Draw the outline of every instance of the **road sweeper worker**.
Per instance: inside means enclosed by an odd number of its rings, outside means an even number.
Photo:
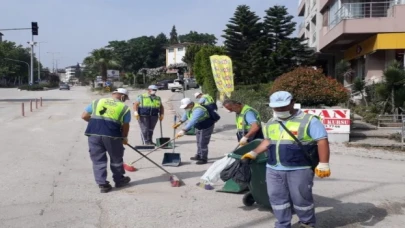
[[[225,100],[222,105],[230,112],[235,112],[236,114],[237,140],[238,139],[240,145],[242,146],[255,139],[264,139],[262,128],[261,119],[259,112],[255,109],[249,106],[238,101],[232,100]]]
[[[266,179],[268,194],[270,203],[277,221],[275,227],[279,228],[284,227],[291,227],[292,207],[299,218],[302,227],[315,227],[315,215],[314,202],[312,192],[314,173],[319,177],[329,177],[331,173],[329,166],[329,159],[330,153],[327,133],[325,127],[316,116],[305,113],[301,110],[294,109],[294,103],[292,95],[288,92],[284,91],[279,91],[274,93],[270,97],[270,102],[269,106],[273,109],[274,116],[267,124],[264,132],[265,138],[259,146],[254,150],[244,155],[242,158],[255,159],[259,153],[267,151],[268,155]],[[308,152],[313,152],[314,155],[319,155],[319,161],[315,159],[307,157]],[[294,137],[301,142],[302,147],[296,143]],[[283,125],[289,130],[290,134],[284,129]]]
[[[173,128],[177,129],[181,124],[188,120],[187,125],[180,131],[176,134],[176,138],[183,136],[188,131],[194,126],[196,130],[197,152],[195,156],[190,158],[192,160],[197,160],[196,164],[206,164],[208,159],[208,147],[215,124],[215,121],[210,118],[209,111],[204,107],[199,104],[192,102],[190,98],[184,98],[181,100],[181,104],[180,108],[186,110],[182,117],[179,123],[175,124]]]
[[[201,105],[210,106],[213,110],[217,111],[218,109],[214,99],[208,94],[204,94],[200,92],[196,92],[194,95],[197,100],[198,98],[198,103]]]
[[[125,172],[123,166],[123,161],[124,149],[123,144],[127,144],[128,140],[129,124],[131,120],[131,112],[129,107],[124,102],[129,99],[128,93],[127,89],[119,88],[113,92],[111,98],[103,98],[95,100],[85,108],[85,110],[82,115],[82,119],[89,123],[88,124],[85,133],[88,137],[89,151],[93,166],[93,171],[96,182],[99,186],[101,193],[105,193],[110,191],[113,188],[107,180],[107,164],[108,160],[106,151],[110,158],[110,166],[113,176],[113,180],[115,183],[115,187],[120,187],[124,186],[130,182],[130,178],[125,176],[124,177]]]
[[[137,97],[136,101],[133,106],[135,119],[136,118],[140,125],[143,144],[148,145],[156,145],[153,141],[153,132],[158,120],[162,121],[164,117],[164,108],[162,104],[160,96],[155,96],[158,89],[155,85],[150,85],[147,92]]]

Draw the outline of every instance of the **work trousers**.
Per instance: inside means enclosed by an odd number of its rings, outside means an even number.
[[[115,139],[110,137],[100,136],[89,136],[88,139],[90,157],[92,161],[93,165],[93,171],[96,183],[99,184],[106,184],[107,174],[107,164],[108,160],[107,155],[107,151],[110,158],[110,168],[113,175],[113,181],[118,182],[124,177],[125,171],[123,167],[123,160],[124,148],[122,143],[122,139],[119,138]]]
[[[267,189],[269,198],[273,211],[273,213],[277,220],[275,224],[275,228],[291,228],[292,211],[292,207],[299,218],[300,222],[308,225],[315,226],[315,211],[312,191],[314,175],[313,171],[310,169],[305,169],[289,171],[277,171],[267,167],[266,175]]]
[[[212,126],[206,129],[200,129],[202,130],[195,129],[196,133],[197,145],[197,154],[201,159],[206,160],[208,159],[208,147],[214,128],[215,124],[212,125]]]
[[[149,144],[153,143],[153,135],[154,129],[157,123],[159,117],[157,116],[140,116],[139,122],[141,130],[141,134],[143,142],[143,144]]]

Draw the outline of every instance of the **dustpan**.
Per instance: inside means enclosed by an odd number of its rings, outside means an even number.
[[[164,144],[168,142],[169,140],[170,142],[170,138],[164,137],[163,138],[162,126],[162,122],[160,119],[160,130],[161,136],[160,138],[156,138],[156,146],[159,147]],[[163,149],[169,149],[173,148],[171,143],[169,143],[165,146],[161,148]]]
[[[155,148],[155,146],[153,145],[145,145],[145,141],[143,137],[142,132],[141,131],[141,136],[143,144],[144,145],[138,145],[134,147],[135,149],[142,150],[150,150]]]
[[[180,166],[181,162],[181,158],[179,153],[175,153],[175,140],[173,140],[173,149],[172,153],[164,153],[164,155],[162,163],[163,166],[173,166],[175,167]],[[173,131],[173,139],[175,139],[175,128]],[[174,124],[176,124],[176,115],[174,115]]]

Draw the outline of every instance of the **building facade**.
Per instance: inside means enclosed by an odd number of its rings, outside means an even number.
[[[189,47],[190,43],[180,43],[178,44],[171,45],[167,47],[166,48],[166,67],[170,66],[168,65],[180,64],[184,64],[184,62],[182,60],[182,59],[185,55],[187,47],[188,45]]]
[[[350,87],[355,78],[361,78],[368,84],[381,81],[383,77],[383,72],[387,66],[395,60],[404,63],[405,38],[405,0],[299,0],[298,15],[304,17],[304,22],[299,26],[298,36],[308,38],[310,46],[314,48],[323,61],[324,67],[328,69],[330,75],[334,75],[334,70],[337,63],[343,59],[349,62],[354,73],[354,77],[350,78],[345,78],[345,85]]]

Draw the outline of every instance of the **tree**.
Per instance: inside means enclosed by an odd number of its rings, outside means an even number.
[[[380,93],[383,95],[389,93],[389,95],[386,100],[384,104],[384,107],[381,113],[382,114],[384,113],[387,107],[388,101],[391,100],[391,113],[394,114],[397,107],[402,106],[403,106],[403,97],[400,96],[396,97],[396,94],[403,94],[402,90],[404,90],[403,85],[404,87],[405,81],[405,72],[403,68],[401,66],[399,62],[395,61],[394,60],[387,68],[383,73],[385,81],[384,84],[385,86],[381,88]],[[400,99],[398,101],[398,98],[402,98]]]
[[[333,106],[338,104],[347,102],[349,98],[347,89],[341,84],[331,77],[326,77],[321,69],[314,69],[311,67],[298,67],[292,71],[283,74],[275,80],[269,93],[273,93],[277,91],[289,91],[293,96],[295,101],[305,106],[316,106],[320,105]]]
[[[211,95],[215,99],[217,96],[217,89],[215,81],[213,76],[211,67],[210,56],[215,55],[221,55],[225,54],[225,50],[223,47],[209,46],[203,46],[197,53],[195,57],[195,62],[193,67],[195,73],[195,77],[199,85],[202,85],[203,92]]]
[[[112,50],[104,48],[99,48],[101,49],[96,49],[91,52],[89,57],[86,57],[84,61],[86,65],[92,66],[94,69],[95,67],[99,68],[99,72],[102,77],[102,80],[105,81],[107,80],[107,69],[110,67],[118,67],[119,65],[117,61],[113,59],[113,54]]]
[[[239,5],[236,10],[233,17],[229,20],[229,24],[226,25],[225,34],[221,37],[225,38],[224,45],[227,53],[233,61],[234,71],[235,76],[234,77],[235,83],[240,82],[249,83],[253,77],[254,79],[262,73],[257,70],[261,67],[250,68],[250,64],[253,62],[260,62],[260,60],[264,50],[264,46],[257,43],[263,39],[262,32],[262,24],[259,22],[260,18],[255,13],[251,11],[249,6],[245,5]],[[258,59],[251,59],[253,58],[260,58]]]
[[[183,58],[182,57],[182,61],[186,63],[188,67],[189,71],[190,74],[193,75],[193,66],[195,62],[195,59],[196,55],[198,52],[204,46],[197,44],[192,44],[187,47],[186,52]]]
[[[169,43],[172,44],[177,44],[179,43],[178,36],[175,25],[174,24],[170,33],[170,38]]]
[[[76,78],[78,79],[80,83],[83,83],[84,82],[84,78],[82,76],[81,68],[79,63],[77,63],[75,70],[75,78]]]
[[[313,63],[314,59],[314,52],[308,48],[308,47],[305,43],[306,39],[291,37],[295,30],[296,23],[292,21],[293,16],[288,14],[287,7],[275,5],[266,10],[266,16],[264,17],[263,26],[266,37],[267,45],[266,54],[269,58],[267,69],[269,79],[274,79],[283,73],[290,71],[300,65],[307,65]]]
[[[215,35],[206,33],[199,33],[195,31],[191,31],[187,34],[181,35],[178,36],[180,42],[183,43],[187,42],[189,43],[204,44],[211,45],[215,45],[217,41],[217,37],[216,39]]]
[[[359,92],[362,98],[365,103],[366,107],[368,107],[368,103],[366,99],[363,91],[365,90],[366,86],[365,80],[364,82],[361,78],[356,78],[353,84],[352,90],[354,91],[352,92]]]

